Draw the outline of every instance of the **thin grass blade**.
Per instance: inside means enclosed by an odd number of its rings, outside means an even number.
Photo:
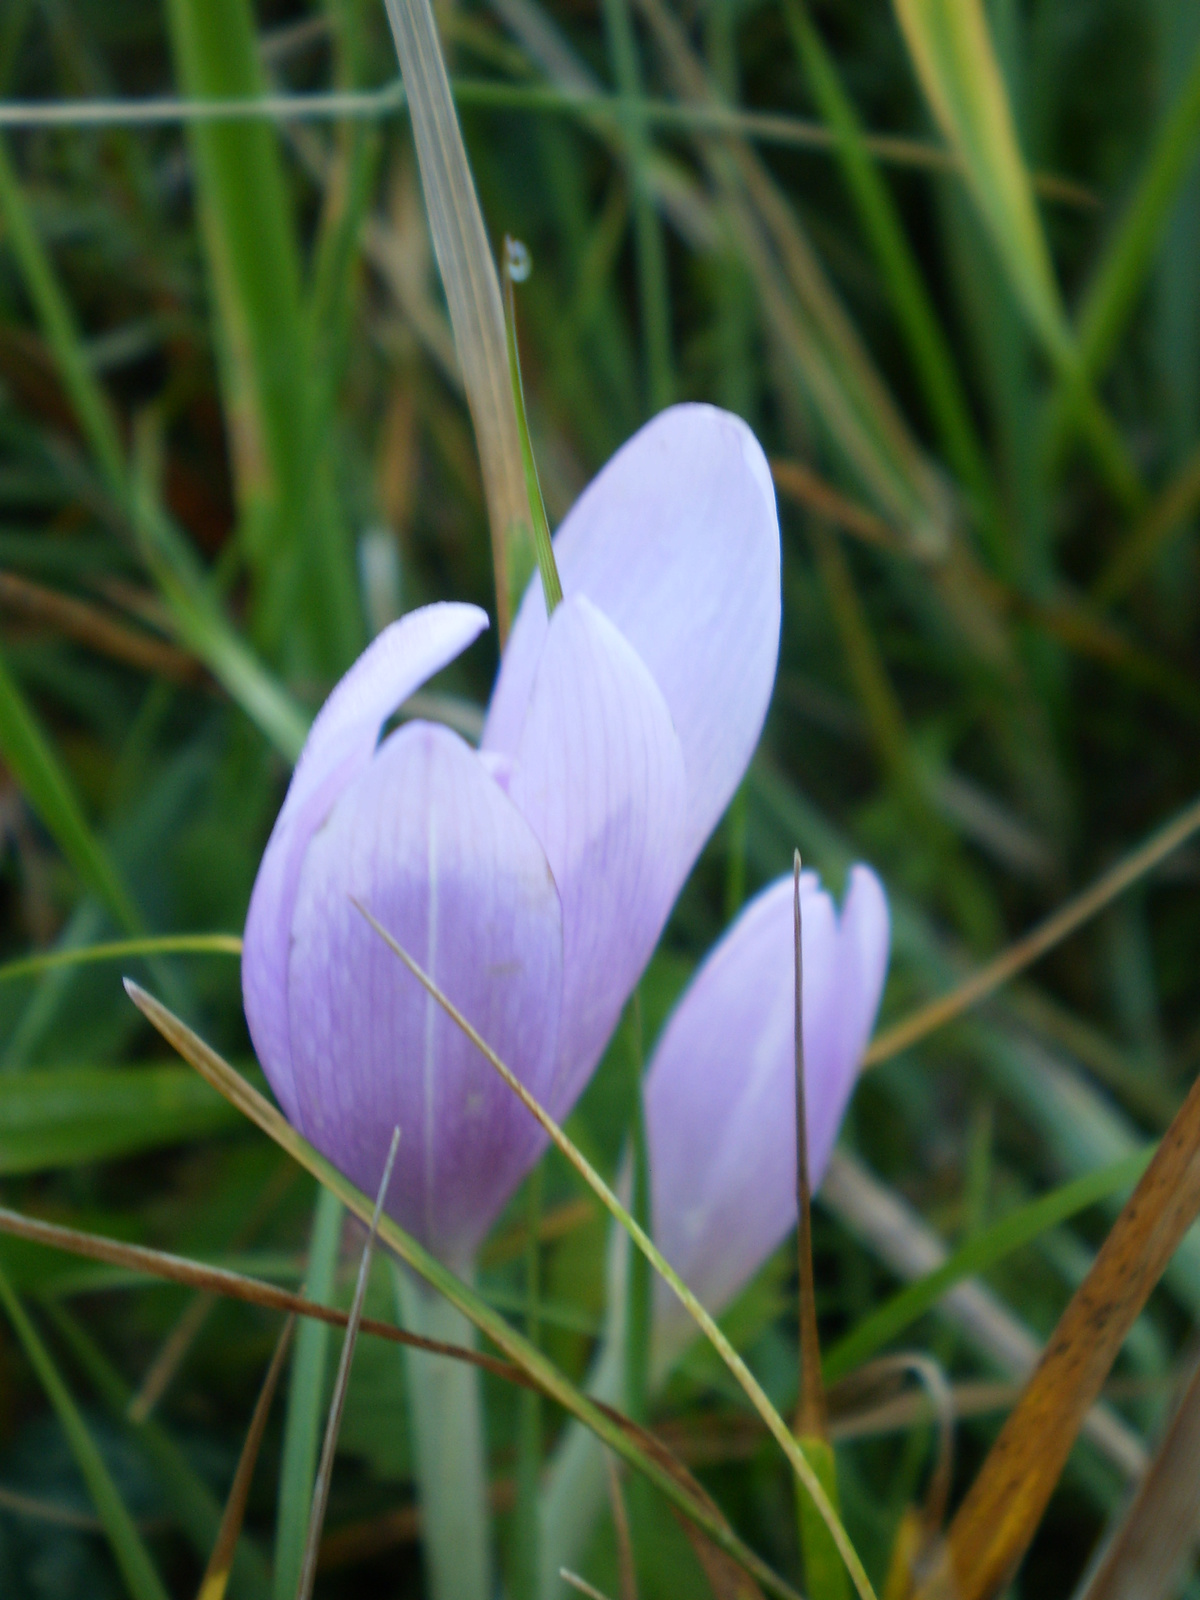
[[[897,208],[868,147],[855,108],[843,86],[835,64],[803,0],[788,0],[783,13],[822,117],[834,137],[837,157],[915,368],[949,461],[983,508],[991,509],[996,491],[950,347],[929,296]]]
[[[274,1571],[275,1600],[295,1600],[301,1577],[316,1470],[330,1331],[327,1323],[310,1320],[305,1322],[296,1341],[289,1383],[279,1484]],[[341,1200],[327,1188],[321,1186],[317,1195],[310,1240],[306,1295],[314,1301],[327,1302],[332,1298],[344,1210]]]
[[[401,1135],[398,1126],[393,1134],[361,1259],[334,1385],[314,1490],[312,1508],[296,1600],[311,1600],[314,1586],[338,1436],[345,1404],[354,1352],[360,1329],[370,1269],[382,1211],[389,1187]]]
[[[224,1600],[244,1520],[254,1469],[259,1455],[269,1413],[295,1325],[294,1315],[285,1323],[278,1340],[254,1409],[211,1556],[200,1586],[198,1600]]]
[[[179,640],[208,665],[214,676],[287,759],[294,761],[302,746],[309,719],[233,630],[211,593],[199,562],[182,533],[132,478],[108,400],[87,362],[79,329],[50,259],[37,234],[6,148],[0,143],[0,215],[21,276],[77,420],[117,516],[126,519],[136,537],[141,554],[168,606]]]
[[[274,129],[260,123],[198,123],[189,132],[198,185],[199,209],[220,328],[226,419],[237,485],[242,537],[256,579],[259,631],[273,657],[299,636],[305,641],[308,670],[339,672],[355,657],[362,643],[352,556],[321,466],[329,435],[317,436],[295,232]],[[187,93],[196,98],[257,95],[266,89],[249,0],[170,0],[167,10],[177,74]]]
[[[575,1145],[418,964],[358,901],[353,902],[364,918],[483,1055],[521,1101],[658,1274],[663,1277],[717,1352],[784,1452],[795,1473],[814,1502],[863,1600],[875,1600],[867,1574],[824,1490],[787,1427],[762,1388],[720,1328]]]
[[[1143,496],[1140,482],[1119,434],[1090,391],[1066,315],[1034,197],[1032,181],[1019,147],[1013,116],[981,0],[894,0],[894,7],[921,86],[939,124],[963,166],[969,188],[997,256],[1028,321],[1069,388],[1099,462],[1124,504],[1135,504]]]
[[[499,636],[503,645],[518,600],[517,583],[533,569],[532,528],[516,414],[510,382],[500,287],[466,154],[429,0],[387,0],[387,11],[400,60],[435,251],[445,291],[480,457],[491,528]]]
[[[59,1301],[47,1300],[44,1307],[46,1315],[92,1385],[116,1424],[124,1429],[148,1461],[182,1533],[200,1562],[206,1562],[219,1532],[222,1508],[206,1482],[197,1475],[186,1455],[168,1433],[152,1419],[135,1425],[128,1414],[132,1391],[81,1324]],[[270,1584],[267,1565],[258,1547],[244,1535],[239,1543],[230,1585],[231,1593],[249,1600],[269,1600]]]
[[[167,1593],[134,1522],[117,1489],[65,1381],[4,1272],[0,1268],[0,1303],[58,1418],[85,1483],[118,1566],[133,1600],[168,1600]]]
[[[97,895],[119,927],[134,935],[142,931],[142,920],[101,841],[87,822],[71,783],[23,695],[0,656],[0,752],[29,803],[85,885]]]
[[[737,1537],[705,1501],[684,1487],[677,1475],[661,1463],[661,1445],[653,1452],[647,1450],[637,1427],[587,1398],[534,1346],[385,1214],[380,1221],[379,1236],[393,1253],[458,1309],[547,1396],[585,1424],[600,1440],[633,1465],[721,1549],[756,1578],[765,1592],[787,1600],[797,1600],[796,1592]],[[306,1141],[263,1096],[177,1017],[132,981],[126,980],[127,993],[150,1023],[177,1051],[281,1148],[303,1166],[365,1223],[372,1215],[374,1205]]]
[[[1200,799],[1181,812],[1079,894],[1059,907],[1055,912],[953,991],[930,1003],[877,1036],[864,1056],[864,1069],[889,1059],[976,1005],[1056,945],[1143,877],[1200,830]]]
[[[1135,1184],[1151,1159],[1150,1149],[1069,1182],[1015,1210],[1000,1221],[978,1232],[933,1272],[917,1280],[869,1313],[829,1351],[824,1364],[825,1379],[831,1384],[854,1370],[883,1346],[897,1338],[956,1285],[987,1270],[1013,1253],[1096,1203]]]

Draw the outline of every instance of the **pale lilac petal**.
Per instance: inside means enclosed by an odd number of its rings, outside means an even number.
[[[460,654],[487,625],[486,612],[465,604],[435,604],[413,611],[384,630],[334,688],[312,726],[263,857],[255,883],[245,926],[242,971],[245,1011],[257,1054],[289,1119],[295,1121],[297,1104],[288,1024],[287,963],[297,884],[305,851],[342,791],[371,761],[384,721],[425,681]]]
[[[663,694],[682,747],[688,785],[687,813],[682,844],[681,874],[685,876],[737,787],[757,742],[774,682],[780,626],[780,556],[778,522],[769,468],[751,431],[736,417],[706,405],[680,405],[659,414],[617,453],[581,496],[555,537],[555,552],[565,595],[586,595],[635,649]],[[539,581],[534,577],[509,638],[485,727],[483,747],[511,752],[517,749],[546,631],[546,613]]]
[[[722,1311],[795,1224],[794,955],[792,879],[779,879],[752,902],[707,959],[666,1026],[647,1073],[645,1097],[654,1234],[659,1247],[712,1313]],[[824,1174],[879,1002],[888,949],[888,918],[883,891],[869,868],[855,867],[841,918],[813,874],[802,873],[805,1074],[810,1176],[814,1190]],[[667,1289],[657,1294],[654,1361],[660,1370],[687,1340],[690,1325]]]
[[[586,1082],[659,937],[677,890],[686,796],[682,754],[664,700],[639,657],[612,624],[585,598],[566,599],[556,610],[547,632],[520,739],[506,779],[508,793],[542,844],[560,894],[563,924],[563,992],[558,1071],[547,1109],[564,1116]]]
[[[555,1063],[561,986],[562,930],[558,897],[544,853],[526,822],[460,738],[445,728],[415,722],[392,734],[336,804],[325,827],[311,841],[300,872],[289,967],[289,1017],[295,1072],[297,1127],[367,1193],[375,1192],[393,1127],[401,1126],[400,1151],[388,1198],[390,1213],[445,1261],[466,1261],[545,1141],[535,1121],[437,1002],[430,997],[350,902],[355,896],[416,960],[539,1099],[547,1094]]]

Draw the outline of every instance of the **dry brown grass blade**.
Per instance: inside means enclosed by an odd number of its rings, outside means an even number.
[[[762,1591],[753,1578],[705,1535],[703,1531],[673,1507],[672,1511],[692,1546],[717,1600],[763,1600]],[[601,1404],[600,1408],[650,1456],[654,1459],[697,1504],[722,1521],[726,1520],[720,1508],[673,1450],[661,1438],[610,1407]],[[765,1435],[756,1428],[758,1439]]]
[[[269,1412],[295,1325],[295,1317],[291,1316],[283,1327],[254,1410],[209,1562],[199,1589],[199,1600],[223,1600],[242,1527],[253,1474],[260,1450]]]
[[[618,1590],[619,1600],[637,1600],[636,1564],[634,1555],[629,1518],[616,1461],[608,1454],[606,1461],[609,1496],[618,1556]]]
[[[0,1207],[0,1232],[102,1263],[126,1269],[263,1308],[316,1319],[345,1329],[350,1314],[338,1308],[320,1305],[261,1280],[152,1249],[30,1218]],[[394,1343],[408,1345],[476,1365],[496,1376],[528,1388],[529,1378],[513,1364],[468,1348],[422,1337],[371,1318],[362,1318],[361,1331]]]
[[[608,1600],[604,1593],[578,1575],[563,1567],[560,1571],[560,1576],[572,1590],[585,1596],[587,1600]]]
[[[1017,1406],[1008,1419],[953,1522],[948,1537],[948,1556],[960,1600],[989,1600],[1011,1575],[1033,1536],[1078,1433],[1127,1334],[1200,1207],[1200,1083],[1197,1079],[1138,1185],[1108,1235],[1085,1281],[1073,1296]],[[929,1600],[934,1590],[920,1591]]]
[[[13,573],[0,570],[0,607],[12,614],[46,626],[62,636],[136,669],[188,685],[204,682],[208,676],[197,659],[173,645],[120,622],[93,603],[63,593]]]
[[[949,1256],[945,1244],[905,1201],[846,1152],[837,1150],[831,1159],[818,1199],[886,1265],[904,1281],[919,1279],[939,1268]],[[971,1281],[955,1285],[940,1303],[940,1309],[960,1327],[974,1346],[1005,1372],[1025,1380],[1036,1366],[1040,1349],[1032,1334],[983,1283]],[[1138,1477],[1146,1466],[1146,1454],[1138,1437],[1110,1407],[1100,1403],[1090,1410],[1083,1426],[1089,1439],[1126,1479]]]
[[[1196,1359],[1173,1415],[1149,1467],[1115,1531],[1077,1592],[1077,1600],[1168,1600],[1200,1530],[1200,1359]]]
[[[780,493],[803,508],[818,514],[840,529],[870,544],[893,553],[909,554],[908,547],[889,523],[870,509],[844,494],[806,465],[796,461],[775,459],[770,464],[773,480]]]
[[[864,1056],[863,1068],[879,1065],[975,1006],[1077,929],[1166,858],[1200,829],[1200,800],[1197,800],[1077,895],[956,988],[878,1034]]]

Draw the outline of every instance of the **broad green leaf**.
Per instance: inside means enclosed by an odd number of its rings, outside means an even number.
[[[117,1067],[89,1065],[30,1069],[0,1076],[0,1174],[26,1173],[113,1159],[149,1149],[202,1137],[238,1124],[227,1103],[196,1079],[196,1075],[172,1063],[153,1066]]]

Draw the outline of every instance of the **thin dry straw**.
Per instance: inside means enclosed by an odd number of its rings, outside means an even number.
[[[298,93],[196,100],[167,96],[138,99],[87,99],[41,102],[0,100],[0,128],[158,126],[233,120],[307,121],[375,118],[405,112],[408,100],[400,79],[375,90]],[[456,78],[450,85],[457,103],[545,113],[580,113],[609,121],[623,119],[630,108],[647,123],[737,133],[763,142],[825,151],[834,148],[838,138],[824,125],[782,113],[717,106],[697,107],[651,98],[634,97],[631,101],[596,90],[541,84],[515,84]],[[935,143],[901,136],[879,134],[866,136],[863,144],[879,159],[898,166],[941,172],[960,170],[956,157]],[[1092,209],[1101,202],[1083,185],[1054,173],[1038,173],[1033,181],[1043,198]]]
[[[258,1459],[269,1413],[295,1326],[295,1316],[290,1316],[282,1329],[256,1404],[212,1551],[199,1591],[198,1600],[224,1600],[242,1527],[254,1469]]]
[[[347,1312],[309,1300],[258,1279],[143,1246],[134,1245],[31,1218],[0,1207],[0,1232],[89,1259],[131,1270],[266,1309],[291,1313],[345,1328],[350,1320]],[[362,1318],[361,1331],[387,1340],[476,1365],[506,1380],[525,1386],[530,1381],[520,1367],[465,1346],[425,1338],[371,1318]]]
[[[603,1593],[577,1574],[564,1567],[559,1569],[559,1575],[573,1590],[585,1596],[589,1600],[609,1600]]]
[[[1200,800],[1196,801],[1102,876],[949,994],[945,994],[878,1035],[864,1055],[863,1068],[878,1064],[894,1056],[974,1006],[1061,941],[1180,846],[1200,828]]]
[[[314,1490],[312,1509],[297,1600],[311,1600],[317,1569],[320,1541],[328,1502],[335,1451],[348,1388],[351,1365],[361,1323],[370,1266],[382,1211],[389,1187],[401,1136],[400,1129],[395,1127],[360,1263],[354,1295],[342,1347]]]

